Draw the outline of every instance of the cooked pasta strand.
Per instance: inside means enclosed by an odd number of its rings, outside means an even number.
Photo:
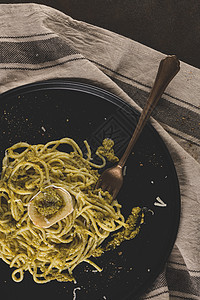
[[[82,262],[87,262],[99,271],[102,269],[89,259],[105,239],[114,231],[127,227],[124,218],[120,211],[121,205],[107,192],[95,188],[99,176],[97,169],[104,167],[106,163],[105,157],[97,151],[96,155],[103,161],[99,165],[92,162],[90,145],[85,141],[87,153],[86,158],[79,146],[73,139],[66,138],[49,142],[45,145],[31,145],[21,142],[14,145],[6,150],[2,165],[2,170],[0,184],[0,256],[6,263],[15,268],[12,274],[12,279],[17,282],[22,281],[26,270],[31,273],[35,282],[40,283],[45,283],[56,279],[60,281],[74,281],[72,272],[76,266]],[[73,196],[73,212],[48,228],[41,228],[33,224],[28,213],[28,204],[34,196],[48,185],[53,185],[65,189]],[[72,151],[68,153],[58,150],[58,147],[65,144],[71,146]]]

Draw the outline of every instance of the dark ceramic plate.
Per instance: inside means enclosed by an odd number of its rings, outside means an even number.
[[[179,222],[180,206],[179,186],[174,164],[164,143],[154,128],[149,123],[145,128],[127,162],[127,168],[123,186],[118,196],[118,200],[123,206],[122,211],[125,216],[129,215],[132,207],[136,206],[145,207],[153,212],[146,212],[145,222],[139,235],[133,240],[125,242],[115,251],[107,252],[101,257],[94,261],[104,269],[101,273],[94,272],[93,268],[85,263],[77,267],[74,273],[78,284],[68,283],[61,283],[56,281],[41,285],[35,283],[32,279],[31,275],[27,272],[24,279],[21,283],[12,282],[11,275],[12,270],[4,262],[0,260],[0,290],[7,298],[24,299],[38,297],[45,294],[47,299],[75,299],[75,291],[77,300],[87,299],[92,300],[102,299],[110,300],[135,299],[148,288],[162,270],[172,249],[176,236]],[[127,144],[138,119],[138,112],[118,97],[99,88],[81,83],[66,81],[48,81],[50,82],[35,83],[17,88],[0,95],[0,159],[2,160],[6,148],[19,141],[26,141],[33,144],[43,143],[64,137],[71,137],[83,146],[83,139],[88,140],[93,150],[99,146],[105,137],[115,140],[115,152],[120,158]],[[160,197],[167,205],[166,207],[155,206],[156,197]]]

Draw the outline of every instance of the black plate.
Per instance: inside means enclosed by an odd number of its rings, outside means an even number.
[[[21,283],[12,282],[11,275],[12,270],[1,260],[0,284],[1,292],[9,298],[14,295],[16,299],[22,298],[37,297],[45,293],[48,299],[73,299],[73,291],[77,286],[82,289],[76,290],[77,300],[86,299],[90,300],[105,299],[110,300],[135,299],[147,289],[162,269],[172,249],[178,229],[180,209],[180,197],[178,180],[172,159],[163,141],[154,128],[149,123],[145,128],[127,162],[127,169],[123,187],[119,193],[118,200],[123,206],[122,212],[125,216],[129,215],[131,208],[135,206],[146,207],[155,213],[146,213],[145,222],[139,235],[133,240],[123,243],[117,250],[105,253],[102,257],[95,260],[104,270],[100,273],[94,272],[93,268],[84,263],[77,267],[74,272],[78,284],[68,283],[52,282],[42,285],[36,284],[32,279],[31,275],[27,272],[24,279]],[[139,115],[132,107],[116,96],[99,88],[81,83],[68,81],[49,81],[24,86],[12,90],[0,95],[0,159],[2,160],[6,148],[19,141],[26,141],[33,144],[43,143],[64,137],[71,137],[83,146],[83,139],[88,140],[93,150],[99,146],[105,137],[112,138],[115,142],[116,155],[121,156],[128,142]],[[158,196],[166,203],[167,207],[160,207],[153,205]]]

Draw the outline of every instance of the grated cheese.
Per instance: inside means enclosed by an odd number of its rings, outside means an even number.
[[[159,196],[157,198],[156,196],[156,201],[154,203],[155,206],[164,207],[168,206],[167,205]]]
[[[73,300],[76,300],[76,295],[77,297],[76,292],[77,290],[81,290],[81,288],[79,287],[75,288],[74,287],[73,294]]]

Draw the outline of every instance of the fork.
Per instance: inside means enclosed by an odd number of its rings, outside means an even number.
[[[151,114],[156,106],[158,102],[165,90],[168,85],[180,69],[180,63],[175,55],[170,55],[161,60],[154,83],[146,103],[142,111],[138,122],[132,136],[126,149],[123,155],[119,161],[116,165],[103,171],[97,183],[97,188],[101,188],[104,191],[108,191],[112,196],[114,200],[117,195],[123,184],[123,168],[134,146],[144,127],[149,119]]]

